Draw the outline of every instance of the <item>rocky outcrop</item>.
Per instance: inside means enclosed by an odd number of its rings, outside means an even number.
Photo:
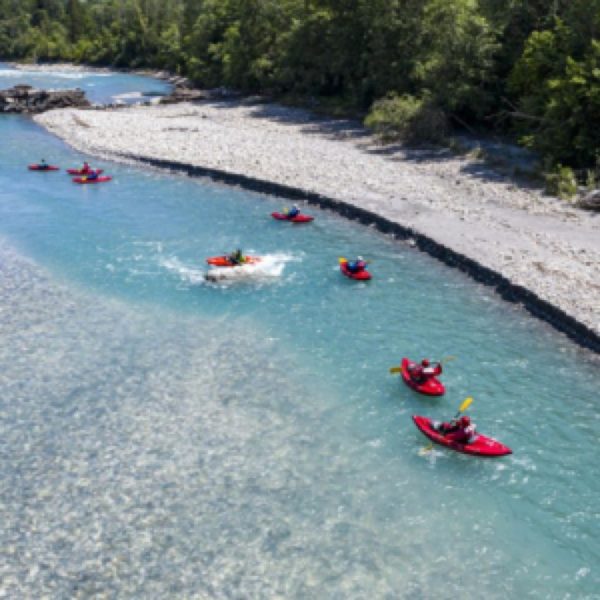
[[[170,94],[161,98],[160,100],[160,104],[173,104],[181,102],[186,102],[207,99],[207,95],[204,91],[200,90],[191,89],[187,87],[176,86]]]
[[[590,192],[580,199],[577,204],[581,208],[589,210],[600,211],[600,189],[597,189]]]
[[[86,99],[84,91],[79,89],[50,91],[46,90],[35,89],[27,85],[17,85],[12,88],[5,90],[0,90],[0,112],[9,113],[40,113],[51,109],[75,107],[78,108],[90,106],[90,102]]]

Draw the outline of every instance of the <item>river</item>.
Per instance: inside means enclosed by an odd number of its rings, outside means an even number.
[[[289,202],[236,188],[82,156],[23,116],[0,116],[0,597],[275,598],[449,598],[476,593],[492,598],[600,598],[600,485],[594,452],[598,447],[598,358],[484,287],[407,245],[325,211],[305,207],[317,220],[303,227],[275,221],[269,215]],[[498,460],[477,459],[437,448],[423,453],[427,441],[413,426],[411,414],[449,418],[468,395],[475,399],[468,411],[480,431],[510,446],[515,454]],[[124,74],[28,71],[13,75],[7,65],[0,68],[0,88],[19,82],[51,87],[80,85],[96,103],[166,91],[165,83]],[[418,396],[387,371],[404,357],[456,357],[444,365],[445,396],[437,400]],[[258,276],[206,282],[204,258],[239,248],[266,258]],[[43,158],[66,169],[88,160],[114,177],[108,185],[76,186],[63,172],[31,173],[25,166]],[[370,260],[373,281],[359,284],[340,275],[337,257],[359,254]]]

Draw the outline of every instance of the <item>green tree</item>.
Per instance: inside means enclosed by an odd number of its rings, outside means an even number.
[[[438,105],[452,113],[468,119],[485,117],[492,104],[491,86],[494,80],[494,56],[498,49],[496,36],[488,20],[478,12],[478,3],[474,0],[456,0],[452,2],[445,0],[430,0],[426,5],[423,17],[423,41],[415,67],[414,75],[422,92],[428,93]]]

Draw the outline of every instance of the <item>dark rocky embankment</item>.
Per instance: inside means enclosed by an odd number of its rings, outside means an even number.
[[[90,103],[85,96],[85,92],[79,89],[50,91],[46,90],[36,89],[27,85],[17,85],[12,88],[4,90],[0,90],[0,112],[9,113],[40,113],[51,109],[75,107],[76,108],[89,107]]]

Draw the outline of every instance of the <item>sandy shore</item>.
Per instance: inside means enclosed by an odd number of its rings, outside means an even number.
[[[320,119],[305,111],[268,104],[206,101],[202,103],[99,111],[71,110],[54,111],[37,116],[37,121],[81,151],[116,159],[125,154],[182,162],[291,186],[318,193],[368,210],[389,220],[411,228],[503,275],[511,282],[523,286],[600,335],[600,216],[575,208],[562,201],[519,186],[480,161],[442,150],[438,152],[382,146],[355,122]]]

